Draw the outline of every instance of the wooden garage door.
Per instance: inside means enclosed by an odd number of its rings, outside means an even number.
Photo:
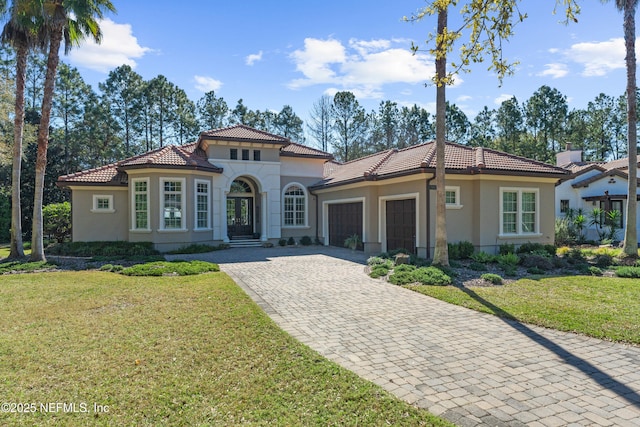
[[[405,249],[412,253],[416,252],[416,206],[415,199],[405,199],[403,200],[390,200],[386,202],[386,227],[387,251],[398,249]]]
[[[363,206],[361,201],[356,203],[330,204],[328,212],[329,234],[329,245],[343,247],[346,238],[354,234],[358,234],[362,240],[363,221],[362,210]],[[363,250],[362,245],[360,245],[359,250]]]

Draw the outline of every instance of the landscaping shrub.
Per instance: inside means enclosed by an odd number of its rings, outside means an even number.
[[[539,270],[546,271],[553,269],[554,267],[552,260],[547,256],[545,251],[545,255],[541,255],[536,253],[530,253],[521,255],[521,263],[524,267],[531,268],[535,268]]]
[[[471,242],[467,241],[461,241],[456,243],[449,243],[448,248],[449,258],[454,260],[458,260],[467,259],[474,253],[475,248]]]
[[[563,246],[557,249],[557,255],[562,256],[566,256],[571,250],[571,248],[567,246]]]
[[[295,245],[295,239],[293,237],[289,237],[287,241],[287,245]]]
[[[389,277],[389,282],[390,282],[396,285],[404,285],[412,283],[416,281],[413,274],[413,271],[398,271],[397,272],[395,268],[393,272]]]
[[[602,276],[603,272],[602,271],[599,267],[595,266],[590,266],[589,269],[590,274],[593,276]]]
[[[586,263],[586,259],[582,252],[579,248],[572,248],[565,257],[570,264],[582,264]]]
[[[313,243],[311,237],[307,236],[303,236],[300,240],[300,244],[306,246],[308,246],[312,244]]]
[[[495,256],[483,251],[482,251],[475,253],[470,256],[471,259],[479,263],[490,263],[495,261]]]
[[[419,282],[425,285],[436,285],[441,286],[450,285],[452,281],[450,277],[441,270],[435,267],[422,267],[413,271],[413,275],[414,281]]]
[[[483,263],[475,261],[469,264],[469,268],[475,271],[485,271],[487,270],[487,266]]]
[[[517,269],[515,266],[507,265],[502,267],[503,271],[504,271],[506,276],[513,277],[517,275]]]
[[[626,267],[621,267],[616,270],[615,275],[622,278],[640,278],[640,267],[636,267],[624,266]]]
[[[120,265],[104,264],[98,269],[101,271],[112,272],[116,273],[117,272],[121,272],[124,268],[124,267]]]
[[[515,245],[511,243],[504,243],[506,244],[501,244],[499,247],[499,255],[503,255],[516,253],[515,252]]]
[[[282,247],[286,246],[287,242],[286,239],[280,239],[278,242],[279,246],[283,246]]]
[[[480,276],[482,277],[480,278],[491,283],[495,285],[502,285],[503,281],[503,280],[499,275],[491,273],[486,273]]]
[[[68,202],[50,204],[42,208],[43,232],[48,235],[53,237],[58,243],[62,243],[66,239],[71,236],[71,204]]]
[[[394,269],[394,273],[399,272],[412,272],[418,268],[414,265],[408,264],[400,264],[402,265],[397,265]]]
[[[541,254],[545,253],[548,257],[552,257],[556,255],[556,247],[553,245],[545,245],[538,243],[527,242],[523,244],[517,249],[516,254],[522,254],[537,253]]]
[[[506,267],[510,266],[514,267],[519,263],[520,259],[516,254],[512,253],[506,253],[508,254],[503,254],[498,256],[497,259],[498,264],[502,267]]]
[[[593,261],[596,266],[600,268],[605,268],[610,266],[615,263],[614,262],[613,256],[607,253],[597,254]]]
[[[166,253],[170,254],[190,254],[205,253],[223,249],[225,248],[223,244],[216,246],[209,245],[205,244],[192,244]]]
[[[200,274],[207,272],[216,272],[220,270],[217,264],[196,260],[194,261],[171,261],[173,262],[163,261],[141,264],[122,269],[121,274],[129,276],[156,276],[171,275],[175,274],[180,276]]]
[[[541,268],[536,266],[532,266],[527,269],[527,273],[534,275],[540,275],[545,273],[545,270]]]
[[[71,242],[57,243],[49,246],[46,251],[46,254],[67,256],[90,257],[117,257],[128,258],[132,256],[146,256],[159,255],[160,253],[153,248],[153,243],[149,242],[126,242],[122,241],[108,242],[101,241],[97,242]]]
[[[387,267],[389,269],[393,267],[393,261],[379,257],[370,257],[367,261],[367,265],[374,267],[380,265]]]
[[[377,278],[382,277],[387,275],[389,271],[389,267],[383,264],[378,264],[373,267],[369,275],[372,278]]]
[[[31,262],[9,261],[7,262],[0,263],[0,274],[19,271],[22,272],[31,272],[43,270],[51,270],[56,268],[57,266],[55,263],[42,261]]]

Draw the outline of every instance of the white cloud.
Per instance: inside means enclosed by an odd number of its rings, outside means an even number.
[[[204,92],[204,93],[217,90],[222,86],[222,82],[211,77],[195,75],[193,80],[195,81],[195,88],[200,91]]]
[[[262,60],[263,52],[264,51],[260,51],[256,54],[251,54],[246,57],[245,61],[247,65],[252,66],[254,63]]]
[[[502,94],[493,100],[496,105],[500,105],[505,101],[510,100],[515,95],[509,94]]]
[[[359,98],[383,98],[382,87],[387,84],[402,83],[415,84],[428,82],[434,72],[433,58],[423,53],[413,54],[406,48],[393,47],[394,42],[408,46],[407,41],[385,40],[373,40],[369,41],[350,39],[347,46],[335,39],[324,40],[307,38],[303,49],[294,51],[290,56],[296,66],[296,70],[304,76],[289,82],[289,88],[294,89],[321,84],[330,84],[337,90],[350,90]]]
[[[98,21],[103,34],[102,44],[96,44],[91,38],[87,38],[80,47],[72,50],[69,55],[70,62],[75,65],[106,73],[119,66],[124,65],[128,65],[134,68],[137,66],[135,59],[141,58],[153,49],[139,45],[137,39],[132,32],[132,28],[130,24],[118,24],[109,19]]]
[[[625,55],[624,39],[620,38],[614,38],[607,41],[599,42],[587,42],[577,43],[573,45],[565,52],[565,56],[571,60],[584,66],[582,76],[604,76],[609,72],[618,69],[624,69],[625,65],[624,61]]]
[[[552,63],[548,64],[545,64],[546,69],[543,71],[537,74],[537,76],[550,77],[554,79],[565,77],[569,72],[566,64],[558,63]]]
[[[456,98],[456,102],[458,102],[462,103],[473,99],[473,97],[468,95],[461,95]]]

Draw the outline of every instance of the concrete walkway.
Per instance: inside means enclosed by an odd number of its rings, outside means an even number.
[[[346,250],[313,246],[309,248],[233,249],[201,255],[173,257],[205,259],[216,262],[285,330],[329,359],[381,386],[398,397],[462,426],[640,426],[640,348],[622,345],[512,322],[445,303],[381,281],[368,278],[364,273],[365,255]]]

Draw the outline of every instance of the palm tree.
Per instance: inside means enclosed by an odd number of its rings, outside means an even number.
[[[626,90],[627,100],[627,112],[628,172],[627,207],[626,212],[627,222],[625,227],[623,251],[625,257],[638,258],[637,219],[637,119],[636,112],[637,108],[636,83],[635,25],[635,13],[639,0],[615,0],[616,6],[623,14],[623,25],[626,55],[625,59],[627,74]]]
[[[440,37],[437,41],[436,52],[436,75],[435,79],[436,89],[436,175],[435,179],[436,185],[436,219],[435,242],[433,261],[433,265],[449,266],[448,248],[447,241],[445,187],[445,162],[446,110],[446,73],[447,49],[444,38]],[[437,27],[438,34],[444,34],[447,26],[448,6],[446,5],[438,10]]]
[[[14,135],[12,172],[12,205],[11,228],[11,241],[9,258],[24,258],[22,234],[21,214],[21,188],[20,184],[24,123],[24,97],[27,57],[30,50],[36,47],[42,47],[44,42],[37,19],[32,19],[36,14],[37,6],[36,2],[25,0],[15,0],[9,8],[6,1],[0,1],[0,11],[9,12],[9,19],[6,23],[0,36],[3,43],[11,45],[15,49],[16,55],[16,69],[15,82],[16,86],[15,99]]]
[[[97,42],[101,41],[102,36],[97,19],[103,18],[105,11],[115,12],[115,8],[109,0],[40,0],[42,3],[43,19],[49,35],[49,44],[42,105],[41,119],[38,132],[33,220],[31,261],[38,261],[46,260],[44,253],[43,236],[43,223],[42,212],[44,181],[46,167],[50,120],[56,73],[59,60],[59,50],[64,38],[65,46],[65,53],[69,52],[73,46],[77,46],[84,37],[90,35]]]

